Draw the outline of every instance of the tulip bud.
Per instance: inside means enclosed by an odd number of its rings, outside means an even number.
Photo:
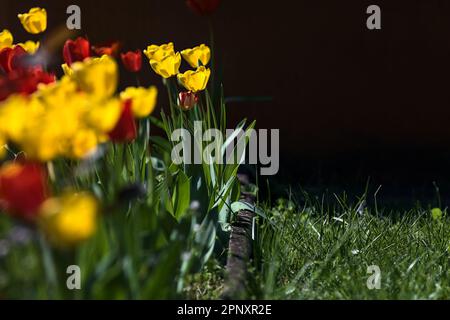
[[[179,106],[182,110],[187,111],[191,109],[198,103],[199,99],[198,95],[196,93],[189,91],[185,92],[180,92],[179,95],[178,100],[178,104]]]
[[[91,56],[90,48],[90,44],[88,40],[84,38],[80,37],[74,41],[70,39],[65,42],[63,50],[63,57],[65,62],[69,67],[73,63],[78,61],[82,61],[87,58]]]
[[[28,220],[32,220],[38,213],[40,205],[46,200],[48,195],[47,178],[45,171],[40,165],[29,163],[22,164],[16,163],[11,163],[3,166],[0,170],[0,205],[9,213],[14,216]]]
[[[131,51],[124,53],[121,54],[121,59],[126,70],[130,72],[139,72],[142,66],[142,54],[141,50],[134,51],[136,52]]]
[[[92,47],[92,51],[93,51],[95,55],[100,57],[104,55],[107,55],[115,57],[117,54],[120,48],[120,44],[117,40],[112,42],[108,42],[101,45],[95,46]]]
[[[210,15],[215,12],[218,7],[220,3],[220,0],[187,0],[186,3],[189,8],[196,13],[200,15],[205,16]]]
[[[110,138],[113,142],[130,142],[134,140],[137,136],[137,129],[136,122],[133,115],[132,106],[132,100],[124,100],[122,112],[118,121],[114,129],[108,134]]]

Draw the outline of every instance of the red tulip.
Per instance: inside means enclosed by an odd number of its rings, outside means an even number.
[[[131,72],[139,72],[142,66],[142,54],[141,50],[136,50],[135,52],[131,51],[128,52],[124,54],[123,52],[121,55],[121,59],[126,70],[130,71]]]
[[[137,136],[137,128],[132,109],[132,100],[125,100],[123,104],[123,109],[120,117],[115,127],[109,134],[110,139],[114,142],[129,142],[134,140]]]
[[[73,63],[78,61],[82,61],[87,58],[91,56],[90,48],[90,44],[88,40],[79,36],[75,41],[69,39],[65,43],[63,49],[63,57],[65,62],[69,67]]]
[[[36,91],[38,86],[40,83],[47,84],[51,83],[55,81],[55,75],[44,72],[41,67],[31,67],[27,69],[21,69],[13,70],[4,76],[0,76],[0,101],[2,101],[9,97],[12,94],[21,94],[28,95]]]
[[[98,46],[94,46],[93,45],[92,50],[96,56],[102,56],[104,55],[115,56],[117,55],[120,48],[120,43],[116,41],[113,42],[109,42]]]
[[[196,93],[189,91],[185,92],[181,92],[179,93],[178,102],[180,108],[186,111],[190,110],[191,109],[198,103],[199,99],[198,95]]]
[[[28,220],[32,220],[38,213],[40,205],[46,200],[49,194],[47,183],[47,176],[45,171],[40,165],[32,163],[26,163],[22,164],[16,163],[11,163],[3,166],[0,170],[0,206],[4,208],[7,212],[14,216]]]
[[[203,16],[209,15],[215,12],[219,5],[221,1],[222,0],[187,0],[186,2],[189,8],[195,12],[196,13]]]
[[[0,52],[0,70],[3,70],[3,72],[8,74],[9,73],[13,70],[18,69],[19,67],[20,58],[28,54],[27,53],[22,47],[23,46],[16,46],[12,48],[3,48]]]

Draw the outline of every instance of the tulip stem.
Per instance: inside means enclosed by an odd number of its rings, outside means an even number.
[[[49,285],[54,291],[55,298],[60,297],[60,293],[58,285],[58,281],[57,272],[55,266],[55,262],[51,250],[43,236],[42,235],[39,237],[39,241],[42,253],[43,263],[46,276]]]

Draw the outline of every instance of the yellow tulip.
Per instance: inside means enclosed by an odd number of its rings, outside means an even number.
[[[92,103],[86,94],[78,92],[65,96],[62,90],[56,85],[43,86],[34,94],[29,97],[12,96],[0,105],[0,122],[7,140],[19,146],[28,158],[45,162],[60,156],[78,158],[82,157],[95,147],[92,138],[87,148],[88,142],[83,142],[78,135],[82,130],[92,129],[86,125],[85,115]],[[82,147],[89,150],[81,151]]]
[[[211,71],[203,66],[201,66],[194,71],[190,70],[182,74],[178,74],[178,79],[181,84],[188,90],[194,92],[201,91],[205,89],[209,79]]]
[[[120,99],[115,99],[114,107],[108,102],[100,102],[84,92],[77,91],[77,86],[71,79],[65,76],[58,82],[47,85],[40,85],[37,91],[28,97],[13,95],[0,104],[0,123],[2,123],[0,133],[1,142],[9,141],[17,145],[26,155],[30,159],[42,161],[49,161],[57,157],[65,157],[78,159],[86,156],[96,148],[99,143],[104,141],[105,133],[111,130],[116,124],[120,115]],[[96,118],[92,118],[92,114],[96,114]]]
[[[144,49],[144,53],[150,61],[151,60],[161,61],[168,56],[175,53],[173,44],[171,41],[171,43],[160,45],[161,46],[155,45],[149,45],[145,51]]]
[[[73,76],[73,71],[71,67],[70,67],[65,63],[61,65],[62,69],[63,69],[64,75],[71,77]]]
[[[97,225],[98,203],[95,197],[87,193],[70,193],[58,198],[50,198],[42,204],[40,212],[40,225],[50,241],[55,245],[61,247],[69,247],[77,245],[91,237],[95,233]]]
[[[13,43],[13,36],[10,31],[5,29],[1,32],[0,33],[0,49],[2,49],[7,47],[11,47]]]
[[[167,56],[163,59],[160,61],[152,59],[150,60],[150,64],[153,70],[159,75],[166,79],[176,75],[179,73],[179,68],[181,64],[181,57],[180,53],[171,53],[173,54]]]
[[[72,152],[71,156],[75,158],[81,159],[87,156],[95,150],[98,144],[98,140],[96,132],[90,129],[83,130],[79,130],[74,136],[72,142]]]
[[[5,156],[6,152],[6,140],[4,136],[3,138],[1,131],[0,134],[0,159],[1,159]]]
[[[189,63],[191,67],[196,68],[202,66],[206,66],[209,62],[211,58],[211,51],[209,47],[203,44],[200,45],[191,49],[186,49],[182,51],[181,50],[181,54],[185,60]]]
[[[38,34],[45,31],[47,27],[47,13],[45,9],[39,8],[31,8],[28,13],[20,14],[19,13],[18,17],[25,30],[29,33],[34,34]]]
[[[1,129],[6,139],[18,142],[22,140],[27,131],[27,126],[36,115],[43,112],[43,105],[38,101],[34,99],[31,100],[21,95],[13,95],[0,104],[0,117]],[[27,122],[23,120],[27,118]]]
[[[76,135],[84,128],[83,117],[90,105],[85,95],[81,94],[72,94],[69,98],[65,98],[58,104],[56,99],[50,103],[45,103],[45,111],[41,114],[27,120],[27,129],[22,138],[18,143],[30,158],[37,159],[45,162],[53,159],[59,156],[76,157],[73,151],[73,147]]]
[[[22,47],[28,54],[32,54],[36,53],[36,52],[39,48],[40,47],[40,43],[39,42],[27,41],[24,43],[18,43],[17,45]]]
[[[77,91],[77,86],[75,82],[71,78],[67,76],[63,76],[59,81],[53,83],[47,84],[39,84],[38,89],[33,96],[40,98],[44,102],[52,106],[57,107],[61,106],[67,98],[78,92]]]
[[[132,110],[135,117],[142,118],[146,117],[153,112],[156,105],[158,92],[156,86],[152,86],[147,89],[142,87],[129,87],[124,91],[120,94],[121,100],[132,100]]]
[[[122,111],[121,102],[117,99],[111,99],[105,102],[99,103],[89,110],[87,114],[87,121],[88,125],[97,130],[101,133],[107,133],[111,131],[116,125],[120,117]]]
[[[116,91],[118,82],[118,69],[117,64],[113,58],[107,55],[105,55],[99,58],[89,58],[81,62],[77,62],[71,65],[71,68],[73,72],[72,77],[82,91],[92,95],[98,100],[106,99],[112,96]]]

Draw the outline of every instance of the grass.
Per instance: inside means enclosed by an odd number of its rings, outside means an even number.
[[[218,261],[214,259],[207,263],[199,273],[190,276],[187,282],[187,284],[184,290],[184,298],[193,300],[208,299],[219,299],[223,289],[224,281],[224,276],[225,268]]]
[[[352,207],[346,205],[342,199],[338,199],[337,206],[325,209],[323,205],[318,203],[314,204],[309,201],[300,210],[288,201],[281,201],[270,213],[270,220],[263,223],[257,246],[258,259],[261,264],[257,274],[260,285],[255,293],[259,298],[288,299],[450,299],[450,272],[449,268],[450,232],[450,218],[444,213],[433,218],[430,209],[416,208],[409,211],[382,213],[375,214],[371,208],[363,208],[361,202]],[[381,289],[368,290],[367,281],[372,274],[368,272],[368,266],[378,265],[381,272]]]
[[[267,211],[268,219],[260,221],[259,235],[254,243],[255,259],[250,267],[249,298],[268,299],[450,299],[450,254],[450,220],[446,212],[434,211],[434,218],[430,209],[417,207],[411,210],[388,212],[380,212],[362,205],[362,201],[350,207],[343,198],[339,198],[334,206],[327,206],[315,200],[308,200],[300,207],[287,200],[279,200],[276,206]],[[367,283],[374,271],[368,272],[368,266],[378,266],[381,272],[380,289],[369,289]],[[223,269],[212,276],[211,268],[204,273],[209,279],[217,279],[223,276]],[[218,298],[208,290],[204,295],[198,295],[194,298]],[[206,281],[206,286],[210,286],[212,281]]]

